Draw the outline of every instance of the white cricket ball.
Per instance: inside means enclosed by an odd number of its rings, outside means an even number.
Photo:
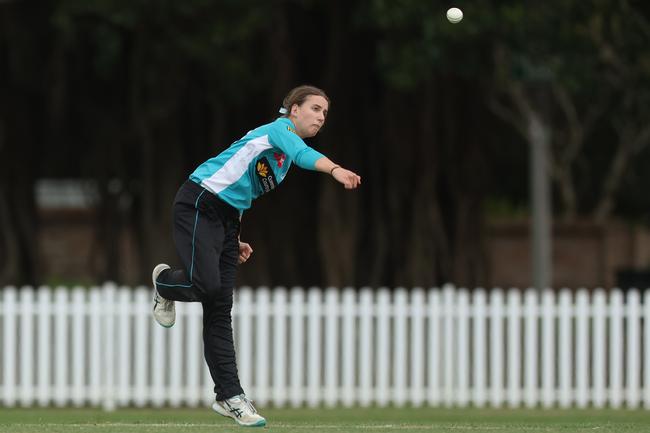
[[[449,9],[448,9],[446,14],[448,21],[452,23],[456,23],[460,22],[463,18],[463,13],[459,8],[453,7]]]

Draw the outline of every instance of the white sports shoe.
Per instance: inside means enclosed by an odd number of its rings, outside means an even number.
[[[158,264],[153,270],[152,274],[153,292],[153,300],[154,304],[153,309],[153,315],[156,321],[162,326],[168,328],[174,325],[176,316],[174,301],[163,298],[158,292],[156,286],[156,280],[160,273],[166,269],[171,269],[167,264]]]
[[[266,425],[266,419],[260,416],[250,400],[243,394],[220,401],[216,401],[212,406],[213,410],[223,416],[233,418],[240,426],[255,427],[262,427]]]

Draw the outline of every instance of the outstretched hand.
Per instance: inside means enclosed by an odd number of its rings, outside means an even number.
[[[342,167],[339,167],[332,171],[332,176],[339,182],[344,185],[345,189],[354,189],[358,187],[361,183],[361,177],[355,173]]]
[[[254,251],[253,250],[249,244],[244,242],[239,241],[239,252],[238,263],[241,264],[247,261],[252,253]]]

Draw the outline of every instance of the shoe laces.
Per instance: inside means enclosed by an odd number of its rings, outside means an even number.
[[[159,307],[166,311],[169,311],[173,305],[172,301],[168,300],[164,298],[159,294],[157,290],[156,289],[155,294],[154,302],[157,302],[155,303],[161,306]]]
[[[237,398],[241,401],[241,405],[245,408],[249,410],[251,414],[257,414],[257,411],[253,404],[253,401],[249,399],[243,394],[240,395],[233,398]],[[230,406],[231,399],[226,400]]]

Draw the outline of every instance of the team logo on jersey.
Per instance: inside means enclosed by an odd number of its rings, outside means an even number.
[[[290,126],[287,126],[287,130],[294,133],[295,134],[297,134],[295,130],[295,129]]]
[[[273,155],[276,161],[279,168],[282,168],[284,162],[286,158],[286,155],[282,153],[274,152],[274,154]]]
[[[262,190],[262,194],[266,193],[272,190],[277,186],[277,182],[275,178],[274,173],[267,159],[263,156],[256,164],[256,172],[260,186]]]
[[[256,167],[258,175],[262,177],[267,177],[268,175],[268,173],[269,167],[262,162],[258,162]]]

